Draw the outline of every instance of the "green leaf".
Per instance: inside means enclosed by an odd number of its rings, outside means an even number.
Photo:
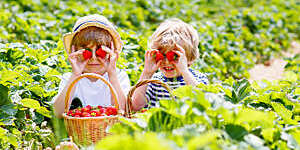
[[[194,150],[195,149],[199,149],[203,148],[203,147],[211,144],[215,144],[216,141],[217,143],[217,139],[220,135],[220,132],[218,131],[209,131],[205,133],[204,133],[199,136],[192,139],[187,143],[188,145],[188,149]]]
[[[292,113],[292,112],[284,107],[281,103],[271,102],[271,104],[276,113],[288,124],[291,124],[296,125],[297,123],[297,121],[296,121],[291,118],[293,114]]]
[[[155,112],[150,116],[148,123],[148,127],[150,131],[156,131],[154,132],[165,131],[170,131],[174,129],[182,126],[183,124],[181,118],[175,116],[169,113],[162,110],[159,110]]]
[[[300,88],[296,88],[294,92],[295,95],[300,95]]]
[[[183,86],[178,88],[174,90],[173,91],[174,95],[179,98],[181,99],[185,97],[191,97],[193,96],[192,87],[193,86]]]
[[[0,106],[10,103],[8,96],[8,91],[9,91],[8,87],[4,86],[5,85],[0,84]]]
[[[291,71],[288,71],[284,73],[284,79],[293,83],[294,82],[296,82],[298,78],[298,76],[295,72]]]
[[[269,127],[274,125],[275,114],[271,112],[266,112],[254,110],[246,108],[245,108],[243,109],[242,109],[238,112],[237,117],[235,121],[236,124],[253,123],[257,124],[257,126],[262,126],[264,128],[269,128]]]
[[[243,137],[248,134],[248,131],[243,127],[239,125],[232,124],[228,124],[226,125],[225,126],[225,130],[227,133],[228,134],[229,134],[231,138],[239,141],[243,140]]]
[[[21,105],[22,103],[24,107],[32,108],[35,109],[39,109],[40,107],[40,103],[37,101],[33,99],[26,98],[24,99],[23,99],[20,101]]]
[[[49,110],[48,109],[44,107],[41,107],[37,109],[36,108],[36,112],[40,113],[40,114],[49,118],[51,118],[51,114]]]
[[[263,129],[262,132],[261,132],[264,138],[265,139],[270,142],[273,142],[274,134],[275,130],[272,128],[266,128],[268,129]]]

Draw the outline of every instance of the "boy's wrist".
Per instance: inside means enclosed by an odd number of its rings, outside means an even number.
[[[109,77],[110,78],[117,77],[117,73],[116,70],[112,70],[107,72]]]
[[[182,70],[181,73],[183,76],[191,73],[187,67],[186,69]]]
[[[154,73],[155,72],[151,72],[143,71],[141,75],[141,79],[150,79]]]

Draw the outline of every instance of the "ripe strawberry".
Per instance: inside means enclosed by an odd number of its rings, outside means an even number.
[[[106,111],[105,110],[104,108],[100,108],[99,111],[100,114],[102,114]]]
[[[100,48],[96,51],[96,55],[101,58],[103,58],[101,59],[105,58],[107,53],[101,48]]]
[[[142,109],[141,112],[142,113],[146,112],[148,110],[146,109]]]
[[[106,115],[108,116],[113,115],[117,115],[117,109],[113,107],[107,107],[107,108],[105,112]]]
[[[76,109],[74,115],[75,113],[75,117],[77,115],[81,116],[81,114],[82,114],[80,110]]]
[[[90,49],[86,49],[85,51],[84,49],[83,56],[85,60],[92,58],[92,53]]]
[[[94,117],[99,116],[101,116],[100,112],[95,110],[94,110],[90,112],[90,115]]]
[[[90,111],[92,108],[92,106],[88,105],[85,107],[88,108]]]
[[[81,108],[81,112],[83,113],[84,112],[90,112],[90,109],[87,107],[83,107],[85,108]]]
[[[156,61],[157,62],[164,59],[164,58],[163,54],[159,51],[155,51],[154,55],[153,55]]]
[[[83,112],[81,116],[84,117],[91,117],[91,115],[87,112]]]
[[[68,116],[72,116],[72,112],[73,114],[72,110],[69,110],[67,114]]]
[[[177,55],[174,51],[170,51],[166,53],[166,56],[169,62],[174,61],[176,60],[177,56]]]
[[[96,107],[99,109],[101,109],[103,107],[99,105],[99,106]]]

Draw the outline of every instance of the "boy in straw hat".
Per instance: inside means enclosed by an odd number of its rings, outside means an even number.
[[[71,33],[65,34],[63,37],[63,43],[68,55],[68,59],[72,67],[72,72],[64,74],[59,87],[59,93],[54,99],[54,105],[55,114],[61,118],[65,107],[65,98],[67,90],[72,81],[84,73],[95,73],[102,76],[109,81],[116,91],[120,106],[120,108],[124,108],[126,98],[124,92],[127,93],[130,87],[130,82],[127,73],[116,68],[116,62],[122,47],[122,43],[119,35],[112,23],[108,21],[104,16],[94,14],[96,15],[90,15],[79,18],[76,22]],[[100,80],[92,78],[83,78],[77,82],[71,93],[71,98],[79,98],[83,107],[88,105],[95,106],[99,105],[106,106],[112,105],[114,104],[109,87]]]
[[[208,84],[208,80],[205,75],[188,67],[199,57],[199,51],[198,47],[199,43],[199,38],[196,30],[190,25],[178,19],[169,19],[160,24],[156,30],[151,37],[149,46],[151,50],[146,51],[145,58],[145,64],[144,69],[140,77],[140,80],[145,79],[157,79],[163,82],[168,84],[171,89],[174,89],[184,85],[196,85],[200,83]],[[144,107],[159,107],[159,99],[170,99],[170,94],[160,85],[151,83],[147,86],[144,86],[139,88],[134,92],[132,106],[134,110],[139,110]],[[159,68],[160,72],[155,73]]]

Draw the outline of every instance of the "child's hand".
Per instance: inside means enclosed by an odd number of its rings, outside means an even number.
[[[74,143],[72,142],[61,142],[60,145],[56,146],[55,150],[79,150],[78,146]]]
[[[143,71],[146,75],[151,76],[158,70],[158,67],[162,61],[163,60],[159,60],[157,63],[156,61],[153,57],[153,54],[158,50],[147,50],[145,54],[145,64],[144,69]]]
[[[76,51],[75,52],[75,47],[76,46],[72,45],[72,51],[69,55],[68,59],[70,62],[72,67],[72,71],[74,75],[81,75],[84,69],[88,62],[88,60],[83,60],[85,61],[80,60],[80,58],[82,55],[84,51],[84,49],[83,49]]]
[[[182,74],[187,71],[188,71],[188,65],[186,56],[185,51],[180,45],[176,44],[175,43],[176,48],[180,51],[174,51],[177,55],[178,56],[178,60],[176,61],[172,61],[171,63],[175,65],[177,71],[181,73]]]
[[[101,46],[101,47],[109,56],[109,57],[104,59],[100,58],[99,59],[105,66],[107,69],[108,75],[111,75],[112,73],[116,73],[116,63],[119,56],[119,51],[114,49],[113,42],[111,42],[111,48],[109,48],[105,46]]]

